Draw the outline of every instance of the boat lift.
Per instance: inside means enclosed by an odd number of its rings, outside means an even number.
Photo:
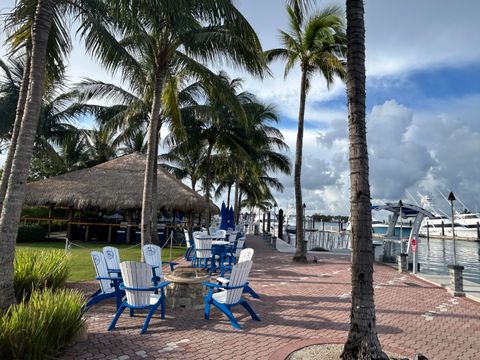
[[[408,239],[406,253],[412,252],[413,256],[413,273],[416,273],[417,269],[416,243],[419,238],[419,233],[422,222],[425,217],[434,217],[434,214],[427,210],[416,205],[405,203],[402,204],[401,209],[402,214],[400,214],[400,205],[397,203],[387,203],[384,205],[376,205],[372,206],[372,210],[384,210],[392,212],[393,214],[390,219],[387,232],[380,243],[375,241],[374,240],[374,245],[383,245],[385,242],[396,243],[402,247],[403,233],[399,236],[395,236],[395,229],[398,218],[401,216],[400,222],[405,218],[414,218],[411,230]],[[382,256],[384,252],[384,245],[382,250]],[[415,242],[411,243],[413,239]]]

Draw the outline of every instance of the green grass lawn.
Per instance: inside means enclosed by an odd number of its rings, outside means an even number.
[[[90,252],[94,250],[101,251],[102,247],[110,245],[119,248],[120,256],[121,261],[130,260],[140,261],[140,246],[138,246],[131,248],[131,245],[123,245],[103,243],[87,243],[83,242],[78,244],[82,246],[82,249],[73,245],[70,252],[72,256],[71,265],[71,271],[68,280],[71,281],[86,281],[95,279],[95,270],[91,259]],[[51,242],[25,243],[17,243],[17,251],[36,251],[40,249],[65,249],[65,242],[61,241],[53,241]],[[186,253],[185,252],[185,248],[181,247],[174,247],[172,250],[172,261]],[[170,248],[164,248],[162,252],[162,261],[169,261],[170,252]]]

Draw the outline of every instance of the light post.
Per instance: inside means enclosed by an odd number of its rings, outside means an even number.
[[[278,205],[274,199],[274,206],[273,204],[274,210],[274,215],[273,220],[274,226],[273,235],[276,236],[275,233],[275,223],[277,227],[277,235],[278,233],[278,221],[276,213],[276,209]]]
[[[403,238],[403,224],[402,217],[403,209],[403,204],[402,200],[399,200],[398,204],[399,208],[400,228],[400,254],[398,259],[399,261],[398,265],[399,265],[398,271],[401,273],[407,272],[408,270],[408,255],[405,251],[404,249]]]
[[[453,246],[453,265],[455,265],[457,264],[456,257],[456,242],[454,228],[454,207],[453,203],[456,199],[453,193],[454,192],[450,192],[448,199],[449,202],[450,200],[451,208],[451,226],[452,230]]]
[[[454,207],[453,203],[456,199],[453,193],[454,192],[450,192],[448,199],[451,205],[452,236],[453,242],[453,264],[447,266],[449,271],[450,277],[450,287],[449,291],[453,296],[457,296],[461,297],[466,295],[463,290],[463,273],[464,267],[457,264],[456,257],[456,244],[454,228]]]

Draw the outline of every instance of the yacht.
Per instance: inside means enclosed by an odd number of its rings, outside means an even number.
[[[433,206],[431,202],[431,198],[427,195],[420,195],[421,206],[434,214],[434,217],[427,217],[423,220],[419,234],[425,236],[442,236],[440,235],[448,236],[452,236],[452,221],[448,216],[439,213]],[[477,238],[477,227],[476,223],[480,220],[479,214],[461,214],[456,216],[455,215],[453,227],[456,236],[468,238]]]

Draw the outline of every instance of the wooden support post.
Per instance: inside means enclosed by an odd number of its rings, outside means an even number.
[[[194,226],[193,212],[189,212],[188,215],[188,223],[187,228],[190,240],[191,239],[193,239],[193,224]]]
[[[107,238],[108,243],[111,243],[112,237],[112,227],[113,226],[109,225],[108,230],[108,240]]]
[[[69,207],[68,209],[67,216],[67,237],[69,241],[71,241],[73,240],[71,235],[71,223],[73,219],[73,207]]]
[[[262,226],[263,233],[265,233],[265,225],[266,217],[265,213],[263,213]]]
[[[85,232],[85,236],[84,239],[86,243],[89,239],[89,227],[91,226],[87,225],[86,226]]]
[[[52,219],[52,212],[53,208],[54,207],[50,206],[49,211],[49,215],[48,228],[47,237],[50,238],[50,234],[52,229],[52,222],[51,217]]]
[[[270,209],[267,214],[267,232],[270,233],[271,233],[271,214]]]
[[[278,237],[283,240],[283,230],[284,218],[284,214],[283,209],[281,209],[279,210],[278,223]]]
[[[131,228],[132,216],[129,210],[126,210],[126,219],[127,223],[126,232],[126,243],[129,244],[131,243]]]
[[[441,230],[442,236],[445,236],[444,221],[442,221],[441,224]],[[452,222],[454,221],[452,218]]]

